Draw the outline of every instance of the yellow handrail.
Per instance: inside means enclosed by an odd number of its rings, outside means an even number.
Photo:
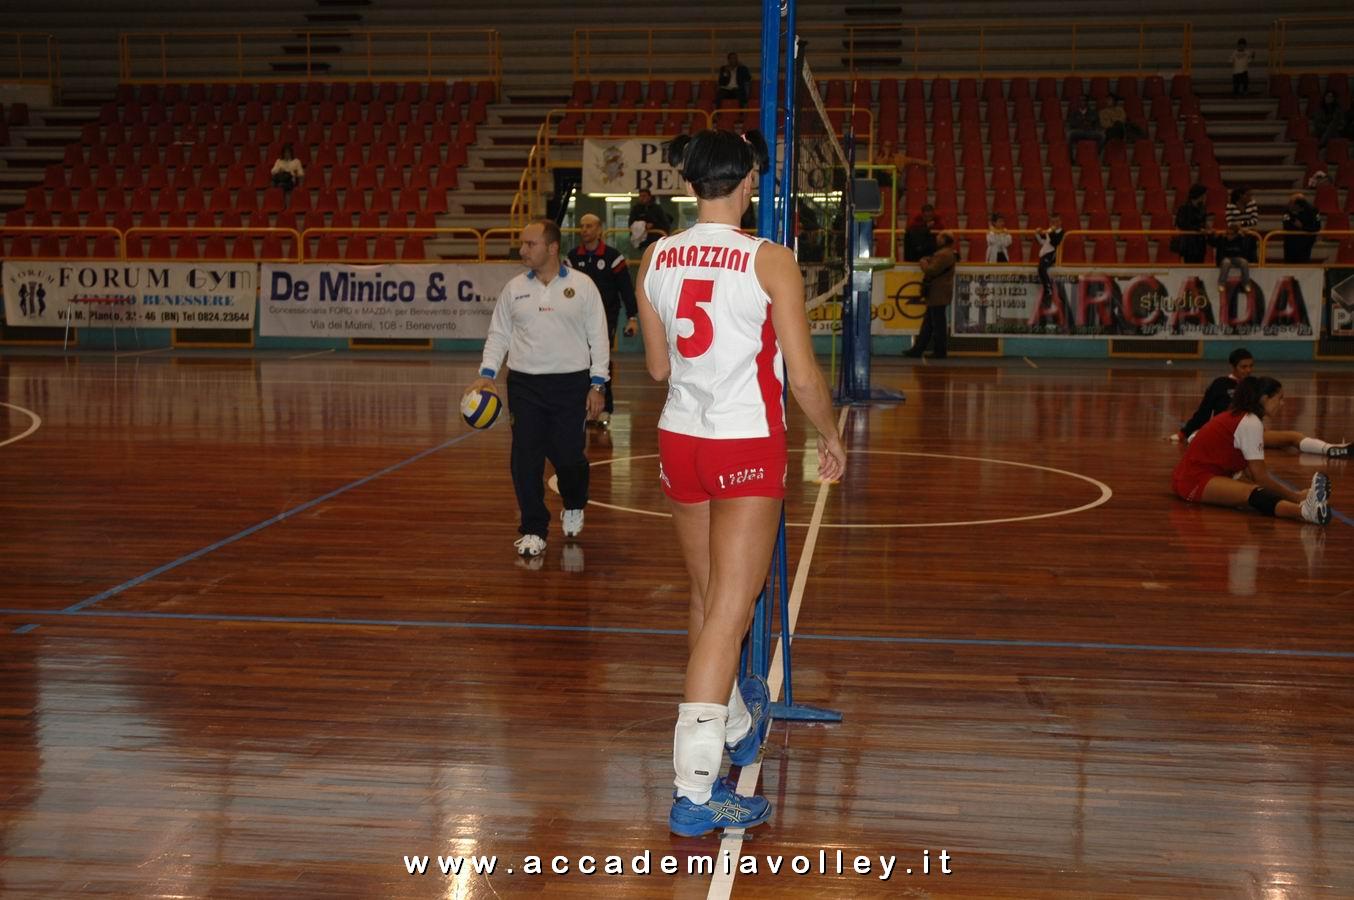
[[[0,31],[0,82],[19,84],[48,86],[54,94],[53,103],[59,90],[60,76],[60,56],[59,45],[54,35],[40,32]]]
[[[295,229],[268,227],[167,227],[135,226],[123,233],[123,258],[133,258],[126,255],[126,247],[135,238],[162,236],[167,237],[189,237],[230,236],[239,237],[262,238],[275,235],[295,242],[296,251],[294,256],[285,257],[286,261],[302,262],[299,233]],[[251,256],[249,260],[240,260],[240,262],[259,261],[256,257]],[[154,258],[137,256],[136,258]]]
[[[1324,241],[1331,242],[1338,241],[1342,243],[1354,239],[1354,230],[1323,230],[1319,232],[1299,231],[1290,231],[1279,229],[1265,233],[1261,238],[1259,256],[1259,265],[1263,266],[1268,265],[1269,242],[1273,239],[1288,237],[1299,237],[1314,238],[1318,241]],[[1278,263],[1278,265],[1304,265],[1293,263]],[[1321,265],[1321,263],[1309,263],[1306,265]]]
[[[1165,69],[1190,73],[1193,34],[1191,23],[1171,20],[1065,20],[1033,19],[1028,22],[948,22],[935,24],[805,25],[799,31],[809,37],[807,58],[820,72],[837,72],[845,65],[847,77],[894,77],[901,74],[964,76],[1047,74],[1051,68],[1066,74],[1145,74]],[[714,77],[728,49],[755,45],[759,30],[756,26],[687,27],[671,26],[648,28],[601,26],[575,29],[572,46],[574,80]],[[1105,46],[1104,36],[1125,35],[1124,45]],[[976,60],[976,66],[954,66],[955,59]],[[1064,37],[1056,46],[1049,46],[1049,37]]]
[[[1347,68],[1350,45],[1349,40],[1326,40],[1326,36],[1333,30],[1354,28],[1354,15],[1307,15],[1279,17],[1273,20],[1270,31],[1268,68],[1271,73],[1299,74],[1313,72],[1321,73]],[[1311,61],[1307,65],[1288,66],[1289,46],[1294,48],[1294,57]],[[1311,31],[1319,34],[1320,38],[1303,40],[1301,31]],[[1334,50],[1334,56],[1322,61],[1321,56],[1313,51]],[[1295,33],[1290,36],[1290,27]]]
[[[367,28],[359,29],[272,29],[121,32],[118,37],[121,81],[134,83],[255,81],[467,80],[488,81],[500,86],[502,73],[501,38],[497,30],[470,28]],[[275,63],[305,63],[302,71],[276,71]],[[340,52],[317,52],[331,46]]]

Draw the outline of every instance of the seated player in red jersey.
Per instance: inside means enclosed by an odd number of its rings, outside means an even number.
[[[1213,417],[1196,434],[1173,474],[1172,485],[1178,496],[1187,501],[1230,507],[1251,507],[1267,515],[1326,525],[1331,517],[1329,504],[1330,482],[1324,472],[1315,473],[1309,490],[1299,492],[1282,485],[1269,474],[1264,461],[1266,435],[1263,420],[1279,412],[1283,403],[1282,385],[1274,378],[1250,376],[1240,380],[1228,411]]]

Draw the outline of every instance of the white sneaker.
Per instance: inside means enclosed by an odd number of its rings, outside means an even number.
[[[562,529],[565,537],[575,537],[579,535],[583,529],[584,519],[584,509],[570,510],[566,509],[561,514]]]
[[[519,555],[525,558],[534,558],[544,554],[546,547],[545,539],[533,534],[527,534],[522,536],[514,542],[514,546]]]
[[[1303,520],[1313,524],[1322,525],[1327,525],[1332,517],[1329,505],[1330,486],[1328,477],[1325,473],[1319,472],[1313,475],[1311,486],[1307,496],[1301,504],[1301,513]]]

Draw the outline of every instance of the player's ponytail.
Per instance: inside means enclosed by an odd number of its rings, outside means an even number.
[[[667,144],[665,150],[665,160],[680,172],[684,180],[691,184],[699,198],[709,200],[721,198],[730,195],[749,173],[754,170],[764,174],[769,168],[769,150],[765,139],[758,131],[750,131],[741,136],[731,131],[706,129],[692,136],[680,135]]]
[[[1251,413],[1262,419],[1266,416],[1262,400],[1277,394],[1283,387],[1277,379],[1266,376],[1249,376],[1241,381],[1234,393],[1230,408],[1234,412]]]

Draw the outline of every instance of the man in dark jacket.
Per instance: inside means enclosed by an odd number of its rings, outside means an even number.
[[[1175,218],[1175,226],[1178,231],[1196,233],[1179,236],[1174,239],[1176,250],[1185,264],[1199,265],[1204,262],[1207,250],[1207,239],[1204,233],[1207,225],[1207,213],[1205,207],[1207,188],[1199,183],[1190,188],[1187,201],[1178,209]]]
[[[924,320],[917,339],[913,346],[905,355],[914,358],[922,356],[928,345],[933,345],[932,359],[944,359],[947,355],[947,336],[948,328],[946,310],[953,300],[954,276],[957,259],[954,236],[948,232],[941,232],[936,239],[937,247],[935,253],[920,260],[923,277],[923,295],[927,308]]]
[[[751,77],[749,69],[745,66],[740,64],[736,53],[730,52],[727,56],[726,65],[721,67],[718,74],[717,89],[717,101],[729,99],[737,100],[740,107],[747,107]]]
[[[594,214],[586,214],[579,219],[581,244],[568,252],[568,262],[571,267],[588,275],[596,285],[601,296],[606,320],[609,345],[614,347],[618,315],[622,306],[626,309],[627,320],[624,332],[627,336],[634,336],[637,328],[637,309],[635,295],[625,256],[618,250],[605,244],[601,219]],[[610,379],[606,382],[604,411],[596,419],[598,426],[607,427],[614,409],[612,386],[614,382],[614,361]]]
[[[671,218],[648,189],[640,189],[637,194],[637,198],[631,207],[627,223],[633,225],[638,221],[643,221],[646,226],[644,237],[635,248],[641,250],[662,237],[672,232]]]
[[[1322,219],[1316,208],[1310,203],[1302,193],[1294,193],[1281,225],[1283,231],[1305,233],[1285,235],[1283,241],[1285,264],[1305,264],[1311,262],[1312,250],[1316,240],[1315,234],[1322,229]]]
[[[936,234],[943,226],[932,205],[927,204],[922,207],[920,214],[910,222],[904,234],[903,244],[904,260],[916,262],[935,253],[937,246]]]

